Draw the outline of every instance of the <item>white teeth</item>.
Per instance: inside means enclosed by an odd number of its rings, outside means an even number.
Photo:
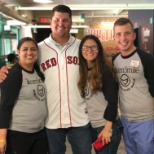
[[[89,56],[93,56],[93,54],[86,54]]]
[[[25,58],[32,58],[34,57],[28,56]]]
[[[128,43],[126,42],[121,42],[122,45],[126,45]]]
[[[61,29],[63,28],[59,27],[56,29],[63,30]]]

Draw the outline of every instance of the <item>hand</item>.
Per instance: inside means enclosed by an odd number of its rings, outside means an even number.
[[[6,141],[5,140],[1,142],[0,143],[0,154],[4,154],[6,150]]]
[[[7,66],[3,66],[0,70],[0,83],[4,81],[6,79],[8,72],[8,70],[12,67]]]
[[[104,143],[109,144],[107,143],[111,142],[112,133],[111,132],[110,133],[108,129],[104,128],[103,129],[99,135],[99,136],[102,135],[103,136],[102,139],[103,145]]]

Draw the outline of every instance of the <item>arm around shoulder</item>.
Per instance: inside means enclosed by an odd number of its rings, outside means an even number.
[[[7,66],[3,66],[0,70],[0,83],[4,81],[6,79],[8,72],[8,70],[12,67]]]

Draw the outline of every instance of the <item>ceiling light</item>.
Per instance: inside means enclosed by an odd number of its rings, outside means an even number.
[[[40,3],[52,3],[54,1],[52,0],[33,0],[33,2]]]
[[[37,28],[51,28],[50,25],[25,25],[27,26],[22,26],[24,27]],[[73,29],[76,28],[89,28],[89,26],[87,25],[72,25],[71,29],[72,27]]]

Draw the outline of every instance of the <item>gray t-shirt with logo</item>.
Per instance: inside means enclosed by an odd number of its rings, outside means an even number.
[[[141,50],[138,49],[129,55],[124,57],[120,54],[116,55],[113,59],[113,63],[117,71],[117,74],[119,82],[119,90],[120,102],[120,106],[122,117],[123,117],[127,120],[133,122],[138,122],[153,119],[154,117],[154,98],[153,100],[154,94],[154,57],[148,53],[145,52]]]
[[[36,71],[37,70],[33,70],[32,72],[25,70],[24,70],[18,63],[13,66],[9,72],[8,76],[1,86],[1,93],[0,114],[0,128],[7,128],[13,130],[30,133],[38,132],[40,130],[44,128],[44,124],[47,113],[46,98],[46,90],[45,86],[43,82]]]

